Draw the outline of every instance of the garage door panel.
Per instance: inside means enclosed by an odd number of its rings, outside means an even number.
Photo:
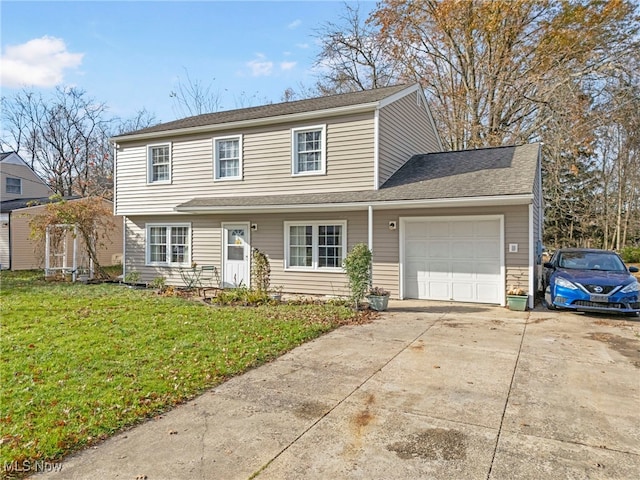
[[[499,219],[488,220],[468,218],[458,220],[454,218],[445,220],[434,220],[424,219],[406,222],[404,231],[405,252],[412,254],[405,256],[404,292],[406,297],[413,298],[489,303],[501,303],[504,287],[501,245],[501,223]]]
[[[451,244],[451,249],[455,254],[455,258],[461,258],[472,259],[475,257],[475,253],[474,242],[471,240],[466,240],[462,241],[453,241]]]
[[[464,301],[471,302],[475,301],[475,285],[472,283],[459,282],[455,282],[452,286],[453,296],[451,297],[457,301]]]
[[[500,252],[499,251],[499,245],[496,245],[495,239],[490,240],[480,240],[475,243],[475,254],[476,258],[481,259],[491,259],[495,261],[499,261]]]
[[[450,222],[450,232],[452,236],[474,236],[474,222],[465,222],[459,221],[461,222]]]
[[[486,220],[482,221],[474,221],[475,231],[476,235],[481,236],[486,236],[495,237],[496,230],[498,233],[500,229],[500,224],[499,220]]]
[[[450,243],[447,241],[433,240],[435,241],[428,242],[423,251],[423,255],[425,252],[428,258],[450,258]]]
[[[427,249],[429,244],[425,241],[412,240],[406,244],[406,256],[411,258],[422,257]]]
[[[431,281],[427,283],[426,282],[424,291],[426,296],[430,299],[441,300],[451,300],[450,289],[450,282],[445,282]]]
[[[430,224],[427,228],[426,234],[427,238],[434,238],[441,237],[450,238],[451,234],[449,228],[450,230],[450,222],[446,222],[434,221],[435,222],[430,222]]]
[[[446,278],[450,278],[451,274],[451,267],[449,262],[437,261],[430,261],[425,265],[425,270],[428,274],[428,278],[433,278],[437,279]]]
[[[499,298],[500,291],[497,286],[489,284],[481,284],[483,283],[477,285],[477,292],[476,297],[478,302],[487,303],[496,303],[494,298]]]

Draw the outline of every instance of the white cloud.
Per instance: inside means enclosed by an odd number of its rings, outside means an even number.
[[[298,27],[302,24],[302,21],[299,19],[297,19],[292,22],[288,24],[287,28],[290,29],[294,29]]]
[[[250,70],[252,76],[256,77],[261,76],[271,76],[273,69],[273,62],[267,60],[264,54],[259,54],[255,55],[259,58],[250,61],[246,63]]]
[[[298,63],[294,61],[284,61],[280,63],[280,66],[281,70],[286,71],[292,70],[296,65]]]
[[[305,49],[309,48],[309,44],[307,43],[299,43],[295,46],[301,49]]]
[[[68,52],[65,42],[61,39],[48,36],[31,40],[23,44],[7,46],[1,58],[2,68],[0,80],[1,86],[12,88],[24,86],[51,87],[63,82],[65,70],[78,67],[82,62],[84,54]]]

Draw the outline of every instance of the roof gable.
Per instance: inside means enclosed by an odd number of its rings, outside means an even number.
[[[18,165],[30,168],[28,164],[22,159],[18,153],[14,152],[0,152],[0,162],[4,164],[9,164]]]

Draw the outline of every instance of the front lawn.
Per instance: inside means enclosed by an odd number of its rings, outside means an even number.
[[[340,325],[358,320],[358,314],[344,305],[309,304],[250,307],[215,307],[177,297],[163,297],[150,290],[134,290],[115,284],[88,285],[44,282],[40,273],[1,272],[0,279],[1,332],[0,337],[0,383],[1,463],[29,461],[55,461],[70,452],[109,436],[118,430],[164,411],[233,376],[276,357],[298,345]]]

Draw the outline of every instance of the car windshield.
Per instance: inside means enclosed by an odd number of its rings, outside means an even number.
[[[560,256],[558,262],[558,266],[562,268],[571,269],[601,270],[604,271],[625,271],[626,269],[623,263],[618,256],[612,253],[602,252],[563,252]]]

